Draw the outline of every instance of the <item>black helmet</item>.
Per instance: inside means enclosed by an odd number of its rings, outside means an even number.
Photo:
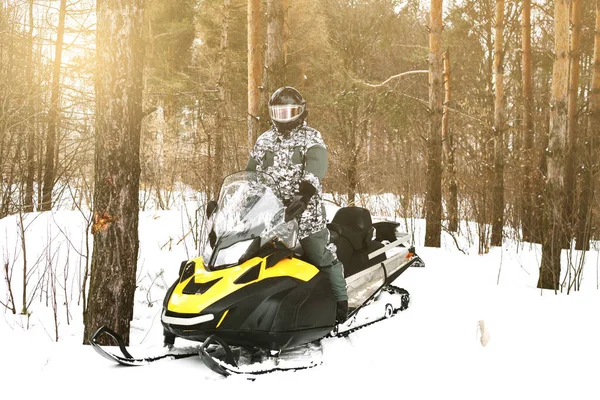
[[[270,117],[278,131],[283,132],[292,130],[301,124],[307,116],[306,103],[299,91],[292,87],[286,86],[278,89],[274,92],[269,100],[268,105]]]

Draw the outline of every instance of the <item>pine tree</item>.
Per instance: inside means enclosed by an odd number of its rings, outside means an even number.
[[[449,108],[452,100],[451,75],[450,59],[449,50],[443,53],[444,75],[444,93],[445,93],[442,123],[442,136],[446,171],[448,178],[448,190],[449,194],[448,205],[448,221],[449,219],[448,230],[451,232],[457,232],[459,219],[458,212],[458,189],[456,173],[454,138],[449,129],[449,116],[450,112]]]
[[[105,324],[120,333],[128,344],[133,311],[138,250],[139,190],[140,162],[139,158],[142,103],[144,48],[142,32],[144,0],[98,0],[97,7],[96,135],[94,206],[92,232],[94,237],[88,305],[85,318],[84,344],[95,330]]]
[[[285,11],[284,0],[267,0],[267,40],[266,63],[266,93],[268,97],[279,87],[286,85],[285,62],[285,47],[286,37],[284,28],[286,23],[284,20]]]
[[[249,0],[248,3],[248,97],[248,113],[247,117],[248,123],[248,149],[252,149],[258,136],[260,109],[260,101],[262,82],[262,58],[261,54],[262,50],[261,45],[261,27],[260,0]]]
[[[504,99],[504,0],[497,0],[496,5],[495,21],[494,64],[494,81],[495,91],[494,114],[493,139],[494,143],[494,154],[493,195],[492,231],[491,242],[491,246],[501,246],[504,223],[504,154],[505,150],[504,135],[505,128],[504,123],[505,118]]]
[[[542,257],[539,278],[537,286],[541,288],[558,290],[561,270],[561,251],[564,239],[564,213],[565,189],[564,182],[566,161],[567,117],[569,50],[569,0],[556,0],[554,13],[555,33],[554,59],[552,80],[550,125],[547,155],[547,166],[544,205],[544,222],[545,226],[542,247]]]
[[[575,178],[576,147],[578,140],[578,100],[580,67],[581,49],[581,35],[582,13],[581,0],[572,0],[571,19],[572,27],[570,57],[569,88],[568,97],[567,152],[565,179],[565,218],[567,233],[567,239],[564,244],[568,249],[575,226],[575,212],[574,207],[576,194],[575,191]]]
[[[427,166],[427,184],[425,205],[426,209],[426,223],[425,246],[432,247],[440,247],[441,235],[441,171],[442,147],[441,132],[443,108],[443,67],[441,49],[442,17],[442,0],[431,0],[429,40],[430,44],[429,63],[430,72],[429,77],[429,128]]]
[[[590,115],[588,128],[584,143],[584,149],[581,188],[578,219],[579,223],[576,238],[576,250],[589,250],[591,237],[593,226],[593,204],[595,196],[594,193],[597,180],[594,179],[598,172],[599,163],[598,159],[600,155],[598,151],[598,145],[600,138],[600,0],[596,0],[594,40],[594,47],[591,90],[589,97],[589,111]]]
[[[34,1],[30,0],[28,6],[28,16],[29,28],[27,38],[28,48],[28,52],[26,70],[26,83],[28,87],[27,94],[29,121],[27,125],[26,176],[24,199],[24,212],[33,212],[33,202],[35,163],[34,159],[35,147],[35,125],[33,116],[35,112],[34,107],[33,58],[34,47],[33,44],[33,33],[34,29],[33,14]]]
[[[533,138],[534,134],[533,129],[533,102],[532,79],[531,44],[531,0],[523,0],[522,15],[522,81],[523,103],[523,120],[522,124],[523,136],[523,170],[522,221],[523,241],[533,241],[533,226],[534,222],[533,215],[534,206],[533,191],[532,166]]]
[[[63,41],[65,28],[66,8],[66,0],[60,0],[59,21],[57,31],[57,37],[55,45],[55,57],[53,67],[52,84],[46,141],[42,199],[41,210],[46,211],[51,210],[52,206],[52,194],[55,182],[56,168],[55,159],[58,125],[60,114],[59,110],[60,88],[61,65],[62,61]]]

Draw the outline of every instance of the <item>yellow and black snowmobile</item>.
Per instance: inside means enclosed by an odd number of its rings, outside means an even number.
[[[242,171],[229,176],[224,180],[218,202],[211,202],[207,208],[209,234],[203,255],[181,263],[178,279],[166,292],[161,318],[166,346],[173,346],[176,337],[204,343],[198,351],[205,364],[223,375],[239,371],[233,348],[281,354],[331,335],[343,335],[380,319],[389,317],[408,306],[408,292],[392,285],[393,281],[410,266],[423,266],[423,262],[408,244],[409,236],[397,232],[398,223],[386,221],[373,223],[369,211],[359,207],[340,208],[328,226],[340,260],[343,264],[348,291],[350,315],[346,321],[336,326],[336,304],[327,275],[303,259],[297,236],[298,228],[296,220],[285,222],[285,207],[277,193],[278,189],[271,177],[263,173]],[[107,354],[99,345],[94,346],[104,356],[126,365],[135,365],[140,361],[154,361],[147,359],[134,359],[120,342],[123,357]],[[120,340],[116,333],[102,327],[91,340],[93,345],[98,334],[106,333]],[[213,350],[218,347],[221,355]]]

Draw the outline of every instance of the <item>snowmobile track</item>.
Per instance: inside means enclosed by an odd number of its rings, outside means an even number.
[[[400,294],[402,297],[401,303],[401,307],[392,311],[391,315],[380,318],[358,326],[342,332],[336,332],[329,335],[324,338],[337,337],[341,338],[346,337],[355,332],[359,330],[394,316],[400,311],[407,309],[410,301],[409,292],[406,290],[393,285],[388,285],[381,290],[384,290],[394,294]]]
[[[300,366],[288,367],[280,367],[276,366],[272,368],[253,370],[247,370],[243,368],[244,366],[239,367],[232,365],[233,358],[230,355],[225,357],[226,360],[218,359],[207,353],[204,354],[201,347],[200,355],[203,361],[208,368],[217,373],[226,377],[234,375],[246,377],[252,381],[256,376],[282,371],[296,371],[310,369],[322,365],[323,361],[314,362],[313,360],[308,364]],[[400,294],[402,297],[401,302],[401,306],[393,311],[390,315],[384,315],[383,317],[355,327],[342,332],[333,332],[318,341],[320,347],[321,345],[321,340],[328,338],[345,338],[357,331],[381,321],[393,317],[400,311],[407,309],[410,301],[409,292],[402,288],[392,285],[387,285],[383,290],[393,294]],[[354,315],[359,311],[355,310]],[[220,344],[217,338],[217,343]],[[310,345],[316,342],[305,345]]]

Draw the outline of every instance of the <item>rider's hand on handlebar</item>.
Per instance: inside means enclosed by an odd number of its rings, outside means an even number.
[[[305,211],[307,207],[307,203],[302,196],[296,195],[291,203],[287,207],[285,210],[285,222],[288,222],[295,218],[299,216]]]

